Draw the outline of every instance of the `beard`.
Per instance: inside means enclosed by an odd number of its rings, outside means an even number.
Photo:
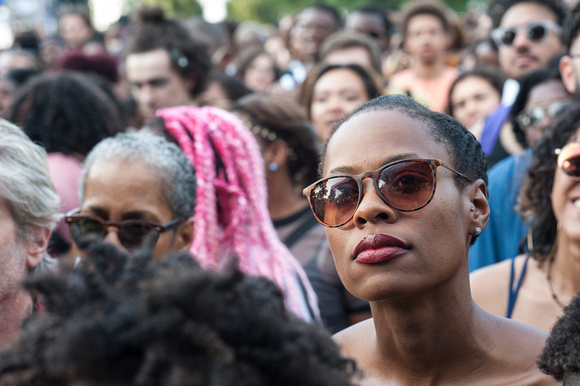
[[[26,277],[27,273],[26,259],[22,251],[24,247],[21,243],[20,238],[17,236],[13,238],[0,249],[0,272],[2,276],[0,283],[0,304],[8,300],[21,290],[21,282]]]

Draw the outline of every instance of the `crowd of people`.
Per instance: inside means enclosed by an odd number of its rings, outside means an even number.
[[[371,4],[346,11],[318,2],[281,19],[276,26],[247,21],[211,24],[198,17],[183,20],[169,16],[161,6],[142,6],[103,32],[95,31],[86,8],[62,8],[57,36],[43,36],[34,31],[18,31],[12,48],[0,52],[0,236],[5,243],[0,253],[0,385],[67,384],[315,384],[529,384],[576,383],[580,378],[580,347],[578,343],[580,268],[580,6],[555,0],[492,0],[486,13],[473,10],[459,15],[437,0],[413,0],[396,11]]]

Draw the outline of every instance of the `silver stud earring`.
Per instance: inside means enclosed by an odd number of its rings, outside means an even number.
[[[475,227],[473,232],[474,234],[474,236],[478,236],[482,233],[482,229],[479,227]]]
[[[278,165],[275,163],[273,162],[268,165],[268,169],[272,172],[276,172],[278,169]]]
[[[474,206],[473,208],[472,206],[470,209],[471,212],[474,212],[475,210]]]

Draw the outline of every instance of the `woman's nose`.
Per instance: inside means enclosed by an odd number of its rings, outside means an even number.
[[[361,227],[368,223],[386,222],[391,223],[397,218],[398,213],[382,199],[374,187],[373,181],[371,178],[367,178],[362,181],[363,192],[361,201],[352,219],[357,227]]]

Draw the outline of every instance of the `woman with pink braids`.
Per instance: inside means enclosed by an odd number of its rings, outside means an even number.
[[[165,128],[181,148],[196,169],[197,196],[194,214],[194,238],[191,251],[203,267],[220,270],[234,257],[238,260],[239,268],[246,274],[266,277],[274,281],[284,293],[287,309],[306,320],[319,320],[319,313],[315,295],[301,266],[279,239],[270,219],[267,204],[267,195],[263,163],[258,145],[253,135],[238,118],[222,110],[212,107],[175,107],[159,110],[156,115],[163,119]]]

